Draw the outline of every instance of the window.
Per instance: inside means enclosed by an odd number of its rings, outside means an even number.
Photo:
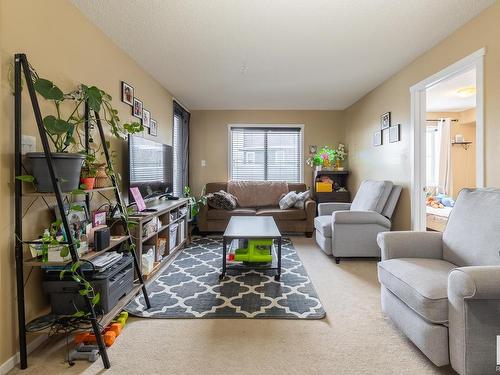
[[[303,145],[302,136],[302,126],[268,126],[264,127],[254,126],[229,126],[229,158],[230,178],[234,180],[269,180],[273,181],[282,180],[290,182],[301,182],[303,169],[302,156]]]
[[[184,108],[174,101],[173,116],[173,194],[176,196],[183,196],[184,187],[188,185],[188,138],[190,114]]]

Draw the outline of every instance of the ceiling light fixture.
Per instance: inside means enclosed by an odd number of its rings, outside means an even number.
[[[458,96],[464,98],[472,96],[476,94],[476,87],[472,86],[467,86],[469,87],[464,87],[457,90],[456,93]]]

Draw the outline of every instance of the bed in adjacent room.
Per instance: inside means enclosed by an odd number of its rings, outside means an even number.
[[[434,208],[436,207],[426,206],[426,225],[428,230],[443,232],[448,220],[450,214],[453,207]]]

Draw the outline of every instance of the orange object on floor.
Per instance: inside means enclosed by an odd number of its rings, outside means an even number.
[[[78,344],[82,343],[87,344],[94,344],[97,342],[96,338],[94,334],[89,332],[82,332],[84,333],[80,333],[75,336],[75,343]],[[107,331],[102,335],[103,337],[104,342],[107,347],[111,346],[115,341],[116,340],[116,336],[115,332],[111,331]]]
[[[105,328],[105,332],[111,331],[109,332],[114,332],[117,338],[120,334],[122,329],[122,325],[119,323],[112,323]]]

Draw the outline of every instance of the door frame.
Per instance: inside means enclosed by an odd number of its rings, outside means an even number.
[[[430,88],[445,80],[453,77],[471,69],[476,69],[476,187],[484,187],[484,57],[486,53],[485,47],[469,55],[431,76],[410,87],[411,99],[411,203],[411,220],[412,230],[419,231],[426,231],[425,196],[425,184],[426,174],[425,151],[426,103],[426,91]]]

